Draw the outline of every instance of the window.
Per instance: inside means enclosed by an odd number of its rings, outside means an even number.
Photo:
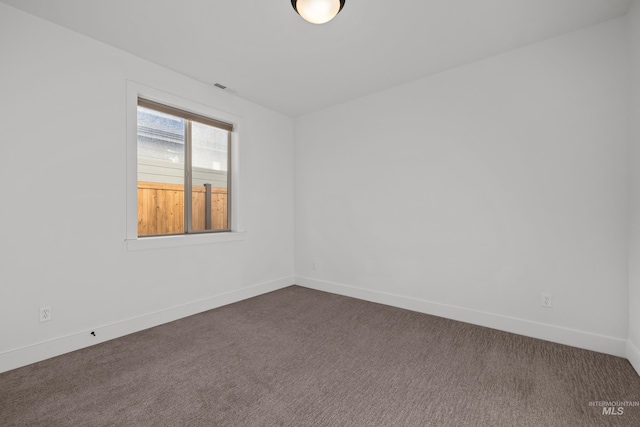
[[[228,123],[138,97],[137,112],[137,236],[142,237],[231,231],[231,162],[233,125]]]
[[[125,244],[128,251],[132,251],[225,243],[245,240],[246,233],[243,227],[241,181],[241,134],[243,127],[243,118],[233,113],[235,106],[204,91],[180,86],[171,88],[155,88],[128,79],[126,86],[126,210]],[[145,197],[153,197],[152,189],[139,195],[138,185],[146,182],[148,187],[174,186],[174,200],[165,199],[159,204],[156,196],[156,210],[166,215],[155,215],[155,221],[165,221],[162,231],[142,231],[139,226],[142,218],[139,213],[153,205],[146,202],[144,209],[138,207]],[[211,184],[212,214],[207,225],[205,208],[206,188],[203,184]],[[211,144],[201,143],[200,139],[209,140],[208,133],[218,134],[227,134],[227,139],[218,135]],[[138,126],[138,111],[149,113],[146,118],[140,117],[140,122],[146,122],[145,126]],[[167,232],[167,219],[178,226]],[[213,215],[226,207],[226,216]],[[220,202],[226,186],[226,203]],[[227,110],[214,107],[219,104],[226,106]],[[144,219],[154,222],[150,213]],[[183,198],[186,190],[192,197]],[[190,208],[190,214],[185,216],[185,210]],[[186,121],[191,123],[187,133]],[[193,217],[203,211],[201,218]],[[216,209],[213,202],[219,202]]]

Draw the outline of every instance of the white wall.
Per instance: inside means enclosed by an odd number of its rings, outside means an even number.
[[[296,283],[609,353],[624,356],[628,333],[627,270],[628,185],[627,151],[628,85],[625,19],[618,19],[455,69],[296,119],[295,127]],[[542,292],[553,294],[553,309],[539,306]]]
[[[0,372],[5,370],[233,301],[291,284],[293,280],[293,122],[289,118],[34,17],[0,3],[0,150],[1,156],[0,181],[4,183],[0,225]],[[242,241],[128,252],[125,244],[126,160],[126,84],[127,79],[240,117],[241,215],[247,237]],[[38,308],[51,305],[54,319],[49,323],[38,323]],[[95,339],[88,332],[97,331]]]
[[[631,143],[630,168],[632,172],[631,177],[631,215],[630,238],[629,271],[629,341],[627,357],[640,374],[640,2],[634,1],[628,14],[631,61],[631,90],[630,139]]]

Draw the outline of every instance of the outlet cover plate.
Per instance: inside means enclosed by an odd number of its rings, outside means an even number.
[[[52,318],[52,312],[51,307],[41,307],[39,311],[39,314],[40,322],[46,322],[51,320]]]

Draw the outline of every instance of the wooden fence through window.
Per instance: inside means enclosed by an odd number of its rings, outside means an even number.
[[[170,184],[150,182],[138,182],[138,236],[173,234],[184,234],[184,186],[180,184]],[[227,203],[227,190],[223,188],[210,188],[210,225],[206,220],[206,208],[207,190],[205,186],[193,186],[192,191],[192,229],[197,230],[223,230],[228,228]]]

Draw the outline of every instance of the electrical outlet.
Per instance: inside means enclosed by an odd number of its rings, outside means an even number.
[[[543,293],[542,295],[541,293],[541,306],[549,308],[553,307],[552,306],[552,298],[551,294],[547,294]]]
[[[49,321],[52,319],[52,311],[51,307],[41,307],[39,311],[40,315],[40,322],[44,322]]]

